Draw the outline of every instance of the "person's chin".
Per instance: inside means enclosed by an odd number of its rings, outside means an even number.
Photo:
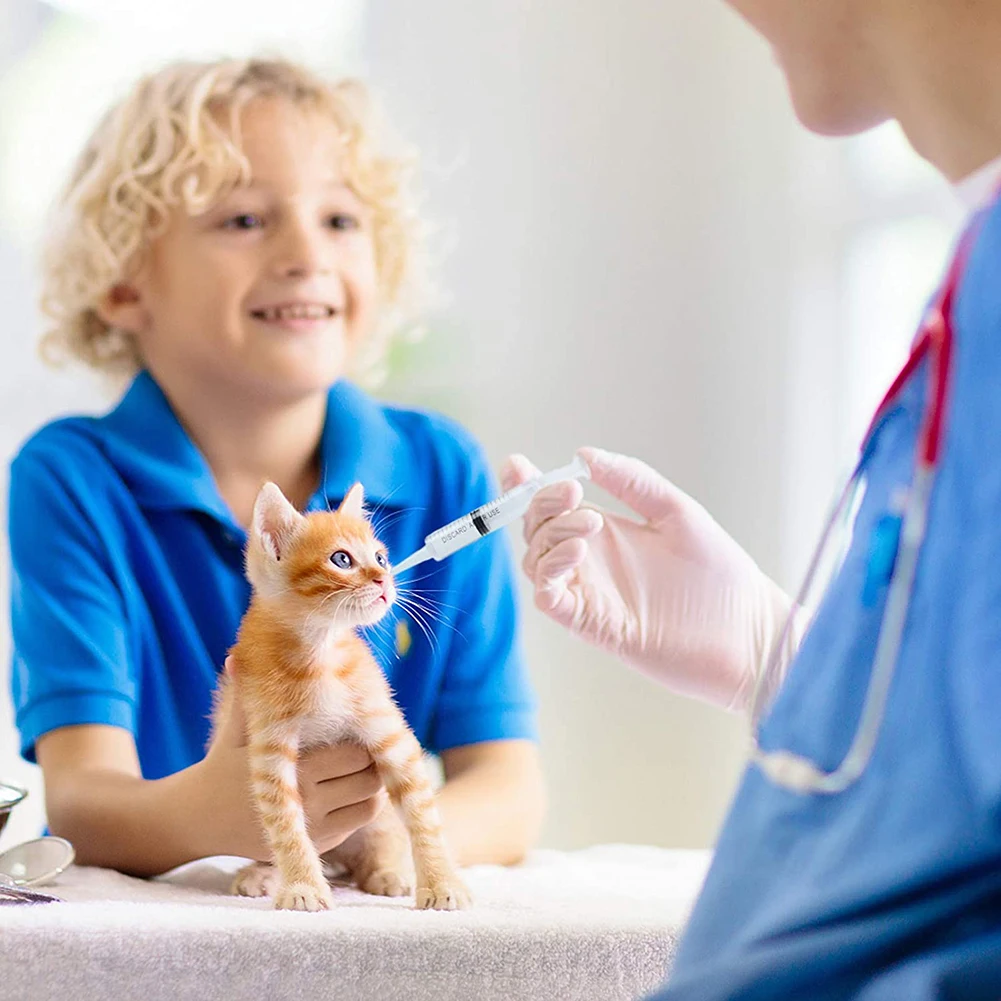
[[[310,356],[299,356],[281,359],[272,359],[267,363],[259,367],[259,376],[280,393],[296,396],[308,395],[328,389],[346,374],[346,360],[340,352],[325,352]]]
[[[295,368],[281,368],[273,367],[266,371],[248,372],[241,382],[245,385],[247,392],[262,400],[268,399],[274,402],[294,403],[319,394],[325,394],[335,382],[343,376],[343,371],[332,369],[318,369],[305,371]]]
[[[797,118],[804,127],[815,134],[828,137],[844,137],[864,133],[884,123],[888,116],[865,101],[851,95],[842,87],[836,86],[826,87],[814,80],[806,84],[799,84],[787,71],[787,83]]]

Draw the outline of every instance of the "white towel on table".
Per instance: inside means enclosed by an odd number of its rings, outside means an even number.
[[[5,1001],[292,1001],[576,1001],[625,1001],[653,988],[666,975],[679,932],[705,874],[709,853],[610,844],[574,852],[536,851],[519,867],[478,866],[463,871],[476,902],[465,912],[415,911],[411,899],[378,898],[347,888],[335,888],[335,908],[316,914],[273,911],[270,902],[225,895],[232,873],[242,861],[228,858],[194,862],[153,881],[137,880],[108,870],[72,867],[48,890],[66,903],[0,907],[0,1000]]]

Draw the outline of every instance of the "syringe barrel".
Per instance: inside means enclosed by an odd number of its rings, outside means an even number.
[[[425,546],[434,560],[439,561],[486,535],[519,519],[527,510],[534,495],[543,487],[562,480],[577,478],[590,478],[589,467],[579,455],[570,464],[516,486],[496,499],[457,519],[426,537]]]
[[[425,542],[434,559],[439,561],[484,536],[515,521],[526,512],[534,495],[540,488],[538,481],[531,481],[515,487],[489,503],[459,518],[426,537]]]

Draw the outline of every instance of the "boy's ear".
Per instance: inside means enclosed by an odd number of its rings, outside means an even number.
[[[297,528],[304,518],[285,497],[281,490],[273,482],[266,482],[259,492],[255,502],[252,519],[252,535],[260,540],[261,545],[265,552],[278,562],[282,558]]]
[[[139,292],[133,285],[121,282],[112,286],[101,298],[94,309],[98,315],[108,326],[134,334],[139,333],[146,328],[148,318]]]
[[[356,482],[350,489],[342,501],[338,509],[338,513],[346,514],[358,518],[365,518],[364,506],[364,493],[362,483]]]

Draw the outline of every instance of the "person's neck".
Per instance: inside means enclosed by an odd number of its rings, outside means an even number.
[[[968,0],[954,4],[910,4],[902,9],[919,13],[902,13],[887,36],[892,39],[887,60],[887,80],[893,112],[915,150],[934,165],[952,182],[961,180],[1001,155],[1001,3],[996,0]]]
[[[159,382],[177,416],[209,465],[221,495],[240,525],[249,526],[257,492],[265,480],[274,481],[297,508],[303,509],[319,484],[321,462],[320,446],[326,413],[327,393],[319,392],[292,400],[266,400],[216,387],[211,391],[188,382],[165,380]]]

